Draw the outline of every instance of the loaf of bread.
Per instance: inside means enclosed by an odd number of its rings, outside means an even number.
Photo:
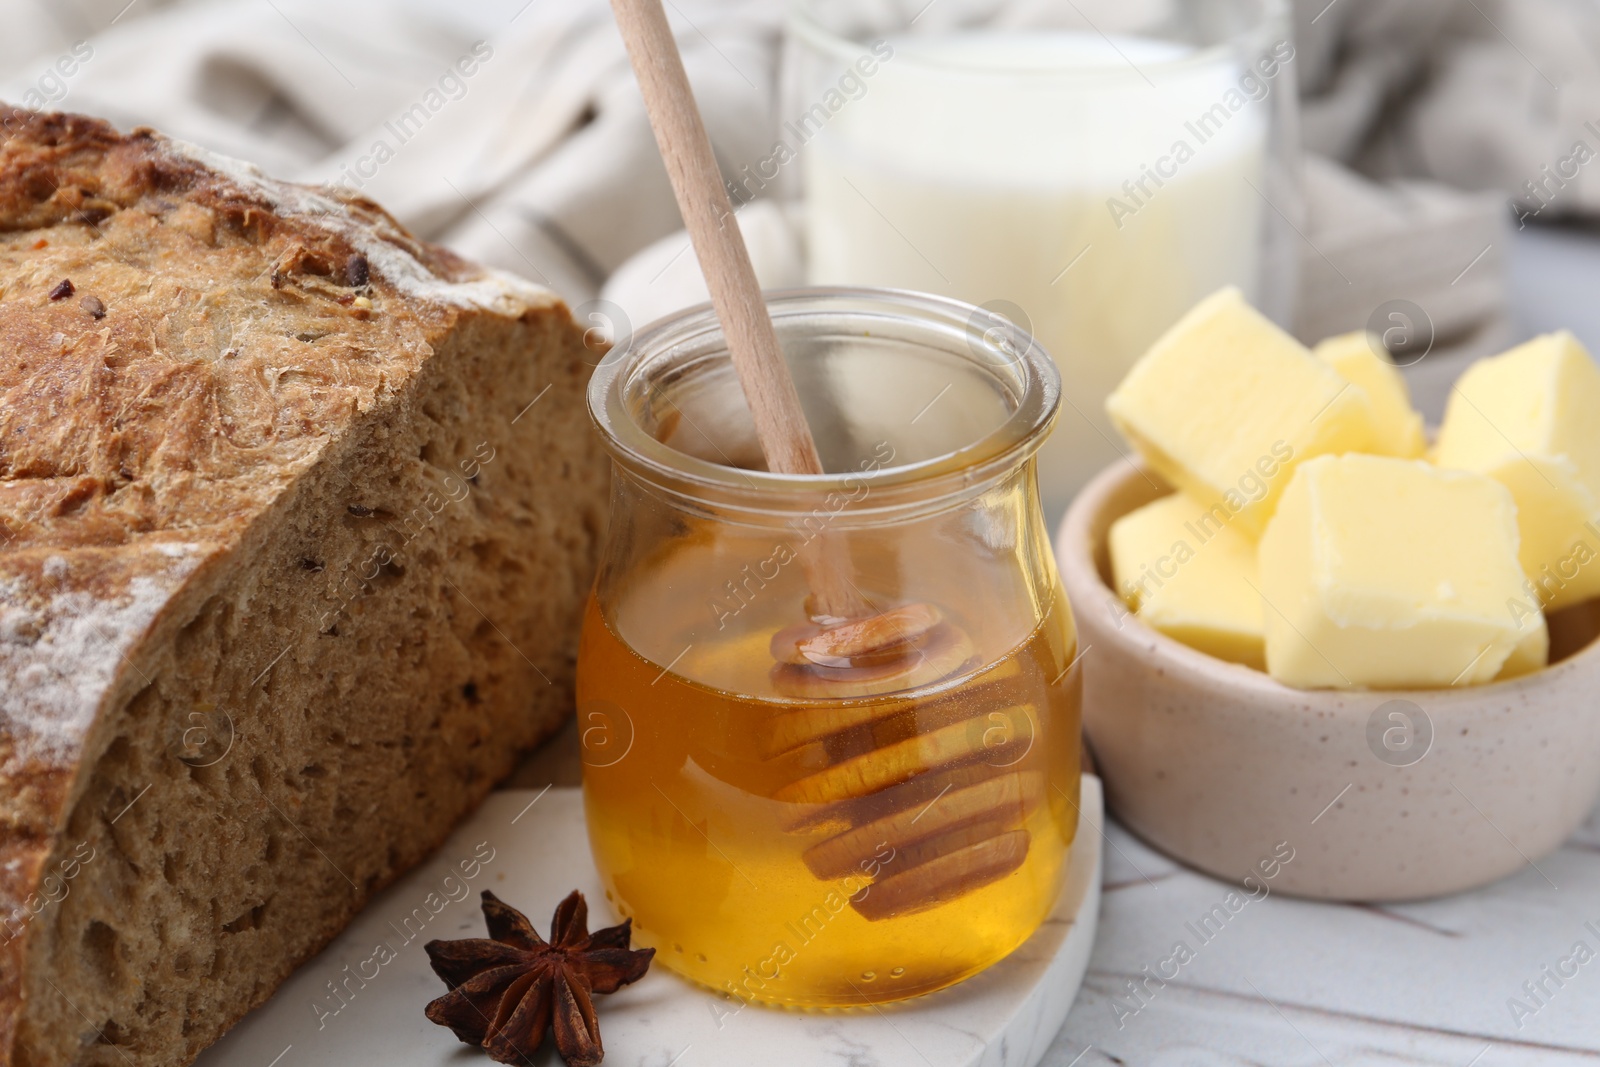
[[[606,467],[582,403],[589,358],[568,311],[551,293],[418,242],[373,203],[335,190],[293,186],[143,129],[124,136],[91,118],[0,110],[0,677],[0,1063],[20,1067],[185,1065],[342,928],[374,893],[420,860],[569,711],[578,615],[593,573],[605,505]]]

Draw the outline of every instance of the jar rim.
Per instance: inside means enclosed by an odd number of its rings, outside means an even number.
[[[1214,42],[1166,59],[1142,59],[1137,67],[1132,66],[1087,70],[1052,66],[1036,67],[957,65],[917,56],[896,60],[901,64],[958,77],[983,78],[1024,76],[1031,79],[1046,78],[1064,81],[1123,80],[1147,80],[1150,72],[1174,72],[1213,63],[1243,43],[1257,44],[1270,37],[1274,29],[1288,27],[1288,0],[1260,0],[1260,14],[1250,24]],[[852,63],[872,41],[839,33],[826,26],[816,12],[814,0],[791,0],[786,21],[786,32],[815,49]]]
[[[687,499],[769,513],[788,513],[830,493],[856,493],[864,482],[869,488],[859,512],[894,506],[912,499],[924,502],[987,483],[1031,457],[1048,434],[1060,409],[1061,381],[1057,365],[1029,333],[999,313],[946,297],[897,289],[854,287],[808,287],[764,292],[767,305],[776,322],[814,314],[859,315],[873,321],[889,314],[928,322],[931,328],[964,330],[972,356],[996,374],[1009,374],[1014,385],[1012,409],[996,427],[955,449],[929,458],[871,469],[808,474],[786,474],[710,462],[667,445],[637,422],[625,391],[656,360],[682,346],[723,335],[713,307],[705,302],[651,323],[603,359],[591,377],[587,393],[590,414],[614,461],[623,469],[662,490]],[[716,357],[732,361],[724,345]]]

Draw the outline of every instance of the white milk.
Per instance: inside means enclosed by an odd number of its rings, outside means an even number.
[[[1040,472],[1047,518],[1054,522],[1078,487],[1125,449],[1102,412],[1104,399],[1147,346],[1195,301],[1225,283],[1240,284],[1251,297],[1257,289],[1262,237],[1268,103],[1249,99],[1279,89],[1291,71],[1239,87],[1243,70],[1225,57],[1186,56],[1184,47],[1155,41],[1064,32],[993,32],[896,40],[893,55],[866,81],[867,90],[814,129],[803,127],[811,283],[887,286],[946,294],[977,304],[1003,299],[1021,307],[1065,378],[1062,419],[1042,454]],[[927,382],[930,399],[942,384]]]

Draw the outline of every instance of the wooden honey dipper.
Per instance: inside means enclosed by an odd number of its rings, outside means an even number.
[[[851,902],[868,919],[883,919],[936,906],[1011,873],[1026,857],[1030,834],[1021,824],[1043,798],[1043,775],[1016,771],[989,742],[982,715],[1016,715],[1033,724],[1033,708],[1003,703],[1006,663],[985,674],[980,688],[1002,702],[966,691],[918,703],[886,701],[850,708],[802,708],[775,716],[768,756],[792,768],[795,777],[774,796],[802,813],[791,822],[797,832],[826,827],[835,833],[805,854],[815,876],[831,880],[854,872],[886,842],[895,852],[868,892]],[[825,472],[746,249],[660,0],[611,0],[675,194],[709,289],[769,470],[817,476]],[[856,587],[844,541],[824,530],[799,553],[809,588],[808,620],[777,631],[772,640],[774,687],[799,699],[864,698],[923,688],[976,666],[972,639],[934,604],[914,603],[876,611]]]

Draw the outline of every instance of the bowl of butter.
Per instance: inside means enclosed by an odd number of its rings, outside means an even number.
[[[1509,876],[1546,878],[1538,863],[1572,833],[1600,799],[1600,430],[1600,368],[1570,333],[1552,333],[1471,365],[1456,383],[1439,429],[1431,438],[1379,340],[1358,332],[1305,348],[1228,288],[1202,301],[1153,345],[1107,401],[1108,414],[1129,445],[1127,460],[1109,467],[1076,498],[1056,538],[1059,566],[1082,631],[1085,727],[1114,812],[1134,832],[1177,858],[1232,881],[1258,875],[1264,861],[1280,868],[1273,887],[1307,897],[1368,901],[1414,899],[1456,892]]]

